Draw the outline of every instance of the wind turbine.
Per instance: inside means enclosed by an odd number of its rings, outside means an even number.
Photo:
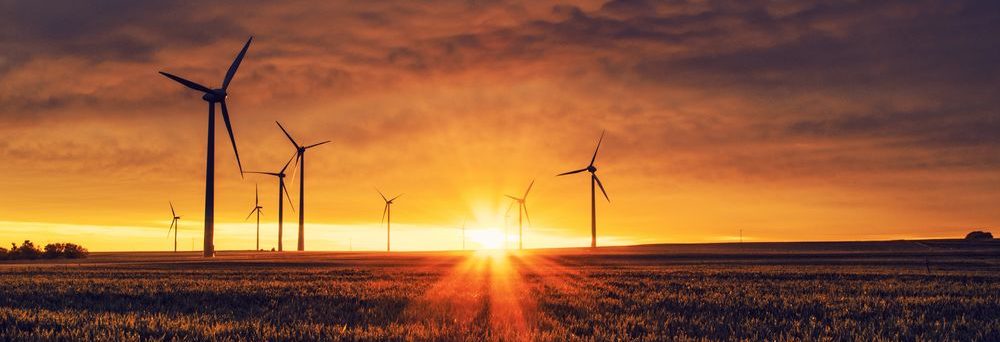
[[[596,175],[597,168],[594,165],[595,160],[605,132],[603,130],[602,133],[590,163],[586,168],[566,172],[556,175],[561,176],[578,173],[586,171],[591,173],[591,229],[592,235],[591,248],[596,248],[596,203],[595,182],[607,200],[610,204],[610,200],[600,180]]]
[[[168,229],[168,233],[167,235],[168,239],[172,229],[174,232],[174,252],[177,253],[177,235],[179,227],[178,224],[181,217],[177,215],[172,204],[172,202],[168,202],[170,206],[172,214],[172,220],[169,228]]]
[[[278,194],[279,192],[278,201],[278,252],[283,251],[283,197],[288,199],[292,210],[294,213],[294,208],[292,205],[292,201],[291,197],[288,193],[284,180],[286,174],[285,172],[295,156],[291,157],[279,172],[271,172],[249,171],[245,173],[261,174],[274,176],[278,178]]]
[[[204,257],[213,257],[215,253],[214,246],[214,183],[215,149],[215,104],[220,103],[223,118],[232,143],[237,163],[242,175],[242,168],[226,104],[227,90],[252,41],[252,35],[247,41],[231,65],[226,74],[221,88],[213,89],[171,74],[161,71],[159,73],[187,87],[204,93],[202,99],[208,102],[209,106],[208,113],[209,118],[208,126],[206,182],[205,200],[204,251]]]
[[[465,251],[466,249],[466,222],[463,221],[462,230],[462,250]]]
[[[277,124],[296,149],[296,160],[299,164],[299,178],[300,182],[299,193],[299,215],[298,240],[297,251],[304,251],[304,173],[305,169],[304,162],[304,155],[307,149],[331,142],[329,140],[314,144],[305,146],[299,145],[284,128],[280,123],[276,121]]]
[[[261,209],[264,208],[259,205],[259,193],[256,183],[255,185],[255,206],[250,212],[245,221],[251,217],[255,212],[257,215],[257,223],[256,246],[256,251],[260,251],[259,245],[260,231],[260,217],[262,213]]]
[[[384,221],[387,225],[387,253],[390,252],[391,220],[391,206],[393,203],[393,201],[403,195],[401,194],[396,196],[391,199],[387,199],[378,189],[376,189],[385,202],[385,204],[382,219],[380,223]]]
[[[530,224],[530,218],[528,214],[525,201],[528,194],[533,186],[534,180],[532,181],[522,197],[518,198],[510,195],[505,195],[512,200],[511,204],[512,205],[508,206],[507,213],[511,210],[514,204],[517,203],[519,210],[519,219],[518,223],[519,227],[519,250],[523,249],[523,234],[522,219],[521,215],[522,211],[529,224]]]

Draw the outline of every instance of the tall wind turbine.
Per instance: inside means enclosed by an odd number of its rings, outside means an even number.
[[[279,172],[269,172],[249,171],[245,173],[250,173],[274,176],[278,178],[278,194],[279,192],[278,201],[278,252],[283,251],[283,198],[287,198],[294,213],[294,208],[291,197],[288,193],[284,180],[286,176],[286,170],[293,160],[290,158]]]
[[[221,88],[211,89],[205,86],[165,72],[160,71],[161,74],[187,87],[203,93],[202,99],[208,102],[209,106],[208,113],[209,118],[208,126],[206,182],[205,198],[204,251],[204,257],[213,257],[215,253],[214,244],[214,179],[215,145],[215,107],[216,103],[220,104],[222,115],[232,143],[237,163],[240,169],[242,178],[242,168],[226,104],[227,92],[228,87],[248,49],[253,37],[250,37],[231,65],[226,74]]]
[[[299,193],[299,215],[298,238],[298,242],[297,251],[304,251],[304,176],[305,170],[304,161],[305,157],[304,156],[307,149],[331,142],[329,140],[314,144],[305,146],[298,144],[279,122],[276,121],[277,124],[296,149],[296,160],[299,164],[299,178],[300,182]]]
[[[168,202],[170,205],[172,216],[173,217],[169,229],[168,227],[168,232],[167,236],[169,239],[169,236],[172,229],[174,232],[174,252],[177,253],[177,235],[179,227],[178,224],[181,217],[177,215],[171,202]]]
[[[519,230],[519,250],[523,249],[523,230],[521,214],[523,210],[524,217],[528,219],[530,225],[530,218],[527,211],[526,204],[526,198],[532,187],[535,180],[532,181],[522,197],[518,198],[510,195],[505,195],[512,200],[511,205],[508,207],[507,212],[511,210],[514,204],[517,202],[519,210],[519,218],[518,222]]]
[[[381,190],[376,189],[385,202],[385,204],[382,219],[380,223],[384,221],[387,225],[387,253],[390,252],[391,220],[391,206],[393,203],[393,201],[403,195],[401,194],[396,196],[391,199],[387,199],[380,191]]]
[[[596,201],[595,184],[599,187],[607,201],[610,203],[610,200],[600,180],[596,175],[597,168],[594,165],[598,151],[602,141],[603,141],[604,131],[602,133],[590,163],[586,168],[566,172],[556,175],[561,176],[578,173],[586,171],[591,173],[591,229],[592,235],[591,248],[596,248]]]
[[[256,251],[260,251],[259,243],[260,233],[260,217],[262,213],[261,209],[264,208],[259,205],[259,193],[256,183],[255,185],[255,206],[250,212],[246,218],[245,221],[251,217],[255,212],[257,215],[257,222],[256,247]]]

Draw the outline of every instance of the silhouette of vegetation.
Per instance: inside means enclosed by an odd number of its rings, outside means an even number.
[[[84,247],[71,243],[53,243],[45,246],[44,257],[50,259],[61,258],[74,259],[85,258],[89,255],[89,251]]]
[[[70,259],[77,259],[89,257],[89,251],[82,246],[71,243],[55,243],[47,244],[42,251],[29,240],[25,240],[20,247],[13,243],[9,251],[4,248],[0,248],[0,260],[34,260],[42,258],[49,259],[65,258]]]
[[[991,240],[995,237],[989,232],[979,231],[974,231],[969,233],[968,233],[965,238],[967,240]]]

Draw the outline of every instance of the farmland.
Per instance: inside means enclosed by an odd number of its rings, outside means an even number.
[[[784,243],[664,245],[587,249],[542,250],[519,253],[480,252],[374,253],[280,253],[224,252],[207,262],[194,253],[95,253],[87,260],[0,262],[0,340],[47,339],[100,340],[164,339],[169,340],[243,339],[258,340],[574,340],[751,339],[807,340],[826,339],[895,340],[1000,340],[1000,243],[940,240],[843,243]]]

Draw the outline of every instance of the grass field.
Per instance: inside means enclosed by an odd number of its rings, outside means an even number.
[[[270,253],[224,252],[209,262],[192,253],[97,253],[82,261],[0,262],[0,340],[51,339],[92,340],[236,340],[540,340],[544,341],[705,339],[716,340],[1000,340],[1000,243],[939,240],[843,243],[778,243],[638,246],[621,248],[546,250],[506,254],[493,252],[445,253]]]

